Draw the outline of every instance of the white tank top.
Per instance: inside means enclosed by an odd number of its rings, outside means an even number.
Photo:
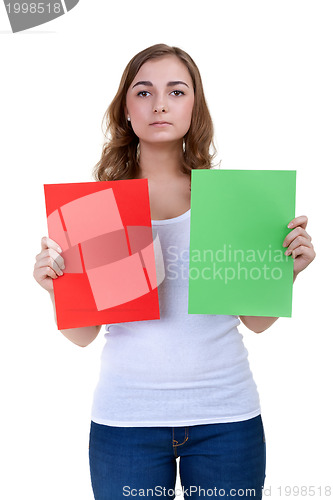
[[[256,385],[249,367],[247,351],[237,327],[241,323],[237,315],[222,315],[188,314],[188,282],[191,209],[176,218],[152,221],[154,244],[159,239],[163,256],[164,266],[156,258],[156,268],[159,284],[158,288],[160,319],[154,320],[127,322],[106,325],[105,342],[101,357],[100,377],[94,393],[91,419],[97,423],[114,426],[182,426],[239,421],[260,415],[260,403]]]

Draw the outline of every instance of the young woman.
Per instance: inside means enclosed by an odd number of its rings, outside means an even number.
[[[106,343],[103,351],[100,376],[93,403],[89,453],[93,491],[97,500],[118,500],[130,495],[169,498],[175,498],[176,458],[180,456],[180,476],[184,497],[199,498],[203,496],[243,498],[261,498],[265,475],[265,441],[258,394],[248,363],[247,353],[237,328],[241,321],[256,334],[263,331],[279,318],[267,317],[215,315],[188,315],[187,310],[188,275],[178,271],[187,264],[183,257],[189,249],[191,170],[212,167],[213,126],[204,95],[199,71],[191,57],[181,49],[161,44],[144,49],[130,61],[123,74],[118,91],[107,111],[107,127],[110,137],[105,144],[100,162],[95,167],[95,180],[148,179],[153,236],[158,235],[163,252],[165,278],[159,286],[160,320],[131,322],[106,325]],[[307,230],[307,216],[300,216],[291,221],[292,229],[282,244],[294,259],[294,279],[316,256]],[[57,243],[44,236],[40,253],[36,258],[34,277],[48,291],[54,304],[52,281],[63,274],[65,264]],[[62,330],[67,338],[81,346],[87,346],[97,335],[101,326]]]

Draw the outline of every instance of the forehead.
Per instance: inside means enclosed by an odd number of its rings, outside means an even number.
[[[183,62],[176,56],[172,55],[146,61],[141,67],[134,79],[133,82],[141,80],[150,80],[153,84],[158,83],[165,83],[171,80],[183,80],[190,85],[192,84],[192,80],[189,71]]]

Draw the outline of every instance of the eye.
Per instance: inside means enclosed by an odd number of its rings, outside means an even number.
[[[145,97],[150,93],[147,91],[141,91],[137,93],[137,96],[144,97]]]
[[[173,94],[177,96],[182,95],[184,95],[184,92],[179,90],[175,90],[170,93]]]

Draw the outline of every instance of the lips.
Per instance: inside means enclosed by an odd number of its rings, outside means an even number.
[[[150,124],[151,125],[155,125],[160,126],[167,125],[171,125],[171,123],[170,122],[162,121],[157,121]]]

